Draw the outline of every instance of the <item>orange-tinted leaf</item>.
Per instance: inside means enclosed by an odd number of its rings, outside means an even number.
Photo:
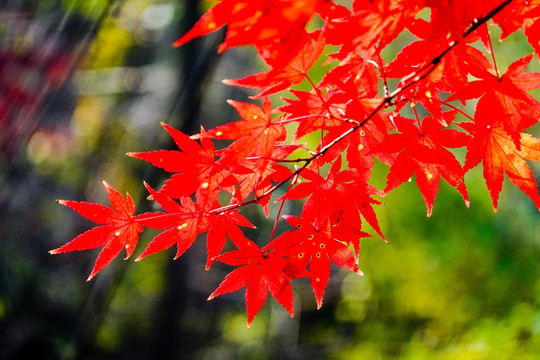
[[[482,161],[484,169],[484,177],[492,199],[494,211],[497,211],[499,194],[502,187],[505,172],[508,176],[509,180],[521,190],[526,193],[540,210],[540,198],[536,181],[532,172],[525,160],[540,161],[540,140],[528,134],[521,133],[519,139],[520,150],[516,147],[513,137],[508,134],[497,118],[496,110],[491,107],[489,103],[481,99],[478,104],[475,116],[475,123],[465,123],[459,124],[473,135],[473,140],[467,148],[468,151],[464,170],[470,169]]]

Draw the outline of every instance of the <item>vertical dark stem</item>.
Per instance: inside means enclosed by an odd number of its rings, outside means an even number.
[[[193,339],[193,335],[183,329],[182,320],[188,311],[192,302],[205,301],[189,287],[187,279],[191,266],[199,266],[192,263],[191,258],[186,255],[175,261],[167,262],[164,275],[165,279],[162,295],[154,314],[155,319],[152,333],[151,356],[157,359],[178,358],[195,350],[203,339]],[[170,125],[188,134],[198,132],[199,124],[197,120],[203,97],[205,80],[212,71],[218,58],[216,50],[217,44],[213,44],[204,46],[204,40],[198,38],[173,51],[177,51],[180,75],[179,79],[184,79],[183,83],[179,84],[174,102],[171,107],[167,121]],[[201,16],[199,9],[199,1],[191,0],[183,0],[183,17],[179,24],[178,37],[187,32]],[[150,177],[151,183],[158,183],[162,173],[153,172]],[[176,148],[170,140],[168,144],[164,144],[162,148]]]

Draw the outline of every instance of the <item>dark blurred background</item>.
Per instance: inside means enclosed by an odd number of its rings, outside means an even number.
[[[338,271],[332,273],[322,309],[317,311],[309,284],[302,280],[294,282],[296,315],[293,319],[271,298],[247,330],[243,291],[205,301],[230,269],[216,263],[209,272],[204,271],[205,245],[202,240],[175,262],[174,253],[162,252],[137,263],[116,259],[91,282],[85,282],[99,250],[50,256],[47,251],[65,243],[92,226],[90,222],[55,202],[56,198],[108,203],[100,178],[135,197],[139,214],[148,207],[142,180],[158,185],[165,175],[144,162],[124,156],[127,152],[174,148],[158,122],[165,122],[188,133],[237,119],[226,98],[249,102],[247,90],[221,85],[222,78],[235,78],[263,70],[252,49],[234,49],[218,57],[215,48],[224,34],[218,32],[174,50],[170,44],[186,31],[210,4],[204,1],[110,0],[61,0],[39,1],[0,1],[0,359],[368,359],[540,359],[540,217],[531,200],[505,182],[498,213],[494,215],[479,167],[466,176],[472,205],[468,210],[455,190],[443,183],[431,218],[425,217],[425,206],[414,182],[404,185],[382,200],[387,204],[376,209],[389,245],[374,237],[363,241],[360,265],[365,277]],[[502,68],[531,50],[519,33],[495,50]],[[247,235],[264,243],[273,224],[253,208],[246,213],[260,229]],[[372,183],[383,188],[387,169],[379,165]],[[149,231],[143,234],[139,251],[156,234]],[[289,214],[300,210],[299,205],[287,204]]]

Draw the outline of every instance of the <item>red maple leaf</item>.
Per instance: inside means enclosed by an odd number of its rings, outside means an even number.
[[[241,102],[228,100],[228,103],[234,107],[240,115],[242,120],[233,122],[219,126],[211,130],[191,136],[192,140],[206,137],[225,140],[236,140],[218,154],[221,154],[220,163],[226,167],[231,167],[238,163],[238,159],[242,159],[252,156],[270,157],[273,151],[275,144],[284,140],[286,136],[286,131],[285,127],[272,121],[272,107],[269,98],[265,98],[263,104],[262,108],[255,104]]]
[[[520,134],[522,130],[531,126],[537,122],[540,117],[540,103],[530,95],[526,91],[540,87],[540,73],[534,73],[524,72],[526,67],[532,59],[532,54],[518,60],[511,64],[503,75],[499,77],[486,71],[474,75],[481,77],[482,80],[473,81],[464,86],[462,92],[448,98],[448,101],[455,99],[462,100],[476,98],[481,96],[485,98],[484,102],[489,102],[491,106],[497,108],[499,113],[504,130],[512,137],[517,148],[519,149],[520,138]]]
[[[291,172],[289,168],[278,164],[279,160],[285,159],[289,154],[297,148],[296,146],[277,146],[273,149],[273,153],[266,156],[251,157],[238,162],[231,170],[238,180],[239,184],[234,195],[234,200],[240,201],[245,200],[253,191],[254,197],[259,198],[258,203],[268,217],[269,214],[269,196],[265,196],[266,191],[273,187],[272,181],[278,182],[282,181],[290,176]]]
[[[220,213],[209,218],[209,222],[207,238],[207,255],[206,270],[208,270],[216,257],[221,253],[226,242],[226,236],[232,237],[240,231],[238,227],[239,226],[254,228],[256,227],[248,221],[244,216],[240,215],[238,209],[226,212]]]
[[[228,25],[225,41],[217,49],[222,52],[232,47],[242,45],[252,45],[257,46],[259,52],[266,60],[276,64],[286,64],[289,58],[293,57],[297,48],[300,35],[304,30],[306,24],[315,13],[319,6],[321,11],[326,11],[327,7],[323,6],[326,0],[281,0],[258,1],[224,0],[209,9],[194,26],[191,30],[175,42],[173,46],[180,46],[197,37],[216,31],[224,25]]]
[[[493,21],[500,26],[502,31],[500,39],[501,41],[518,29],[523,28],[530,44],[532,46],[536,53],[540,53],[540,0],[514,0],[499,13],[494,16]]]
[[[169,150],[163,150],[147,152],[129,152],[128,156],[138,158],[151,163],[155,166],[173,174],[165,183],[160,191],[168,196],[175,198],[190,196],[199,189],[198,198],[203,196],[210,204],[215,200],[220,189],[232,191],[231,186],[235,184],[236,180],[220,163],[216,162],[214,146],[210,140],[203,137],[200,145],[194,140],[182,132],[162,123],[163,127],[167,130],[181,151]],[[212,190],[212,197],[208,194]]]
[[[176,244],[177,250],[174,260],[178,258],[194,243],[198,234],[205,231],[205,219],[193,201],[190,197],[182,197],[179,204],[168,196],[158,192],[145,183],[146,188],[151,194],[150,198],[156,200],[166,213],[160,212],[145,214],[137,218],[140,223],[145,226],[153,229],[166,230],[155,236],[152,240],[135,261],[139,261],[144,258],[155,253],[165,250]]]
[[[459,92],[464,85],[468,83],[468,74],[481,74],[494,69],[492,65],[481,51],[469,45],[479,40],[481,36],[488,37],[487,28],[484,26],[477,30],[477,34],[472,34],[454,47],[439,60],[437,66],[416,88],[420,96],[433,83],[439,90],[452,93]],[[415,73],[418,69],[432,61],[436,56],[444,51],[448,45],[448,38],[432,38],[433,30],[441,28],[437,22],[429,23],[421,19],[416,19],[408,28],[413,34],[423,39],[411,43],[403,48],[392,62],[386,65],[385,75],[391,78],[402,78]]]
[[[346,103],[348,99],[356,97],[352,94],[358,93],[361,88],[368,97],[376,97],[379,89],[379,79],[376,71],[379,67],[380,60],[376,54],[371,53],[375,51],[367,51],[361,54],[355,52],[349,55],[336,66],[330,69],[324,76],[319,85],[321,87],[337,87],[343,91],[346,95],[351,94],[348,97],[342,96]],[[330,54],[329,57],[339,59],[338,55]]]
[[[303,81],[307,77],[307,72],[315,63],[321,55],[325,45],[325,29],[310,34],[306,33],[305,38],[297,54],[286,66],[273,69],[267,72],[255,74],[239,79],[227,79],[222,81],[228,85],[240,86],[252,88],[265,89],[253,98],[266,96],[290,87]]]
[[[58,200],[60,204],[70,207],[81,215],[101,225],[96,227],[81,234],[70,242],[60,247],[49,252],[51,254],[57,254],[71,251],[92,249],[97,247],[104,246],[99,254],[92,271],[87,280],[88,282],[115,257],[116,257],[124,247],[128,256],[124,259],[128,259],[132,254],[138,242],[139,233],[143,231],[143,226],[133,219],[135,208],[133,200],[127,192],[125,200],[120,193],[103,181],[110,202],[112,207],[108,207],[100,204],[85,202]]]
[[[415,120],[406,118],[397,114],[393,119],[395,126],[400,133],[390,135],[371,151],[375,153],[379,152],[400,153],[391,166],[387,179],[387,184],[384,190],[386,194],[409,179],[416,172],[418,186],[426,203],[428,217],[432,214],[434,200],[437,193],[441,176],[461,193],[468,207],[469,200],[463,179],[464,171],[454,155],[445,148],[456,148],[466,146],[469,140],[468,136],[462,132],[444,127],[432,117],[426,117],[416,125]],[[450,123],[455,115],[455,111],[443,113],[446,124]]]
[[[389,119],[389,113],[382,113],[376,115],[368,122],[357,131],[347,137],[345,143],[347,150],[347,160],[350,167],[360,169],[364,172],[368,169],[368,175],[374,164],[373,159],[373,155],[379,160],[390,166],[395,160],[397,154],[385,153],[380,153],[374,154],[370,151],[377,146],[387,137],[387,133],[393,129],[393,125]],[[356,101],[347,106],[347,116],[356,119],[364,119],[366,112],[362,106],[358,106]],[[331,130],[328,135],[335,138],[338,134],[333,134]]]
[[[269,244],[278,254],[288,256],[291,262],[296,262],[294,268],[302,269],[309,266],[309,276],[315,295],[318,309],[322,306],[323,298],[330,274],[330,262],[356,273],[362,274],[357,265],[361,237],[369,237],[370,235],[353,226],[348,225],[337,217],[339,213],[331,215],[336,219],[332,223],[327,215],[322,221],[316,218],[312,219],[302,217],[284,216],[287,222],[298,230],[286,232]],[[349,246],[354,246],[355,256],[351,251]]]
[[[344,105],[338,102],[342,100],[337,97],[335,92],[324,93],[313,91],[309,92],[291,89],[291,93],[296,96],[299,100],[289,99],[284,99],[288,104],[281,107],[277,110],[290,114],[287,119],[294,119],[298,124],[294,138],[295,142],[304,136],[318,130],[342,125],[343,121],[340,116],[344,110]]]
[[[510,136],[501,123],[497,119],[499,114],[489,101],[483,98],[478,102],[474,123],[460,123],[459,125],[473,135],[473,140],[469,143],[465,166],[466,171],[472,168],[483,160],[484,177],[492,199],[494,211],[497,211],[499,194],[502,188],[504,173],[508,175],[509,180],[521,190],[526,193],[540,210],[540,197],[534,175],[524,159],[540,161],[540,140],[528,134],[520,133],[519,141],[520,149],[515,145],[514,136]]]
[[[353,2],[351,12],[345,16],[330,23],[328,33],[328,43],[342,46],[335,58],[346,59],[350,54],[357,53],[376,48],[382,49],[396,38],[409,22],[413,20],[416,14],[421,8],[416,5],[414,0],[392,1],[382,1],[358,0]]]
[[[323,218],[339,212],[344,223],[351,224],[361,224],[360,213],[383,239],[385,239],[379,227],[375,212],[373,211],[372,204],[382,204],[370,197],[379,193],[377,189],[367,183],[367,179],[360,174],[356,168],[347,169],[340,171],[342,158],[338,158],[331,167],[326,177],[321,176],[318,172],[308,169],[301,170],[300,176],[307,180],[295,185],[286,194],[275,201],[283,201],[287,199],[297,199],[309,197],[305,203],[302,216],[308,218]]]
[[[436,24],[434,25],[429,38],[447,38],[448,33],[452,34],[452,39],[458,41],[462,39],[466,30],[474,20],[486,15],[490,11],[503,1],[494,2],[493,0],[478,0],[474,1],[466,0],[419,0],[418,3],[430,7],[432,12],[432,24]]]
[[[293,317],[294,313],[293,308],[293,292],[290,282],[291,274],[286,274],[287,258],[279,255],[267,249],[263,251],[253,242],[245,237],[240,230],[234,229],[229,235],[231,239],[238,248],[221,255],[214,259],[234,266],[241,266],[228,274],[216,290],[209,296],[208,300],[227,293],[237,291],[246,286],[246,309],[248,316],[247,322],[248,328],[254,317],[265,303],[269,292]]]

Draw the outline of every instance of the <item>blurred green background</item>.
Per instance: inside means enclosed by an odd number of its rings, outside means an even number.
[[[90,283],[85,282],[99,250],[52,256],[46,253],[91,227],[90,222],[55,202],[55,198],[108,203],[99,178],[135,197],[139,214],[149,208],[142,182],[158,185],[165,175],[143,162],[125,156],[126,152],[174,148],[158,122],[162,121],[189,133],[197,132],[202,123],[207,129],[238,118],[225,99],[248,101],[249,91],[222,85],[221,79],[239,77],[263,70],[252,49],[234,49],[218,57],[215,48],[224,34],[217,33],[173,50],[170,45],[196,21],[208,3],[202,1],[100,0],[84,1],[71,0],[29,1],[0,1],[0,295],[0,359],[348,359],[540,359],[540,226],[538,210],[526,196],[505,182],[498,213],[494,214],[479,166],[466,176],[472,207],[467,209],[457,191],[442,183],[432,218],[425,217],[425,206],[413,180],[382,199],[387,204],[376,209],[387,244],[376,237],[363,240],[360,265],[365,277],[338,271],[332,272],[322,310],[316,310],[312,291],[305,279],[295,280],[295,314],[293,319],[271,298],[247,330],[243,291],[205,301],[230,269],[217,264],[205,272],[205,243],[200,241],[177,261],[172,261],[173,253],[162,252],[137,263],[116,259]],[[500,69],[531,51],[520,33],[494,48]],[[247,215],[261,230],[246,234],[264,244],[273,224],[249,207]],[[383,188],[387,169],[378,165],[372,184]],[[144,232],[138,252],[156,234]],[[300,204],[286,204],[288,214],[301,211]],[[399,51],[399,42],[389,52]]]

